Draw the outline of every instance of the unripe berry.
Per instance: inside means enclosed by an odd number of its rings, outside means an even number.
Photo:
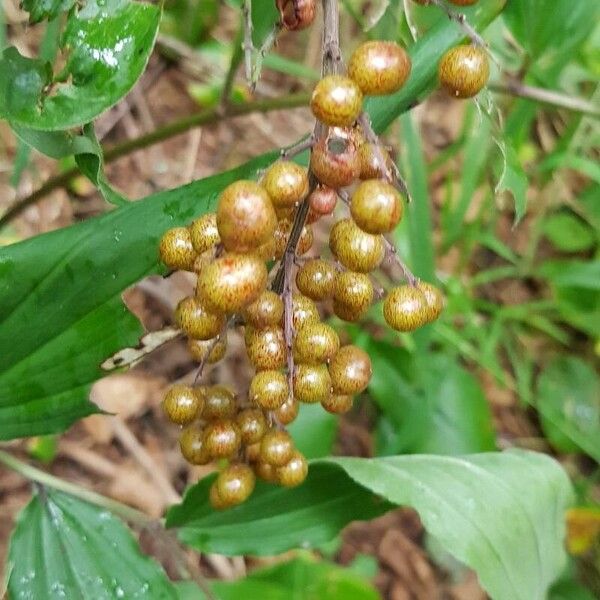
[[[268,275],[267,269],[263,261],[253,254],[240,254],[228,253],[212,262],[203,269],[198,278],[196,294],[209,310],[225,313],[233,313],[238,312],[256,299],[265,288]]]
[[[332,214],[337,203],[338,198],[337,193],[333,188],[324,185],[320,185],[309,195],[309,203],[310,209],[315,215],[323,216]]]
[[[359,145],[358,152],[360,167],[360,172],[359,176],[360,180],[377,179],[387,178],[387,172],[393,172],[393,163],[388,151],[380,146],[378,153],[376,144],[365,141]],[[385,164],[382,165],[379,155],[382,157]]]
[[[282,24],[287,30],[296,31],[304,29],[310,26],[314,20],[316,9],[316,0],[276,0],[276,4],[280,14]]]
[[[299,331],[301,327],[309,323],[320,322],[320,315],[314,302],[309,298],[301,294],[294,293],[292,297],[292,324],[294,331]]]
[[[286,161],[280,160],[275,163],[267,170],[261,183],[269,195],[276,210],[279,208],[292,208],[305,199],[308,193],[309,187],[308,174],[306,168],[300,166],[290,161]]]
[[[282,466],[288,462],[293,455],[294,448],[293,441],[288,432],[274,429],[270,429],[263,437],[261,441],[260,457],[260,461],[276,467]]]
[[[231,505],[227,503],[220,497],[217,486],[216,481],[211,484],[209,491],[209,501],[213,509],[218,510],[223,510],[230,507]]]
[[[335,224],[330,231],[329,245],[332,252],[342,265],[351,270],[363,273],[373,271],[379,267],[385,255],[384,239],[379,235],[374,235],[365,232],[357,226],[352,219],[343,219]]]
[[[406,51],[395,42],[389,41],[373,40],[362,44],[353,52],[348,65],[348,74],[358,85],[364,95],[382,95],[391,94],[399,90],[409,77],[411,70],[411,61]]]
[[[349,411],[352,407],[353,403],[353,399],[352,395],[348,395],[330,394],[327,398],[321,401],[321,404],[325,410],[333,414],[343,414]]]
[[[305,458],[300,452],[296,450],[289,461],[284,465],[276,469],[277,482],[284,487],[295,487],[304,482],[308,473],[308,464]]]
[[[194,360],[200,363],[206,360],[207,363],[212,364],[220,361],[225,356],[227,344],[226,343],[226,339],[223,335],[223,338],[214,343],[214,339],[204,340],[197,340],[190,338],[187,343],[188,350]]]
[[[299,403],[295,400],[290,397],[274,412],[276,418],[279,423],[283,425],[287,425],[294,421],[298,415],[299,409]]]
[[[267,422],[262,410],[254,408],[248,408],[239,412],[237,416],[236,421],[241,433],[242,442],[246,445],[250,445],[257,444],[262,438],[267,429]]]
[[[237,412],[237,405],[235,395],[232,390],[222,385],[216,385],[205,388],[204,393],[204,410],[202,414],[203,418],[207,420],[222,419],[229,419],[234,417]]]
[[[247,252],[256,249],[272,237],[277,220],[270,197],[263,187],[252,181],[241,180],[230,184],[220,195],[216,216],[218,231],[224,247],[231,252]]]
[[[163,409],[168,419],[175,424],[183,425],[191,423],[203,410],[204,402],[203,396],[201,392],[189,386],[181,385],[174,385],[169,389],[164,398],[163,403]]]
[[[331,392],[331,379],[326,364],[316,365],[300,364],[296,366],[293,383],[294,397],[298,402],[309,403],[315,403],[320,402],[326,398]]]
[[[225,324],[226,320],[223,314],[216,314],[208,311],[199,299],[191,297],[187,297],[179,302],[175,312],[175,319],[176,323],[189,337],[200,340],[209,340],[220,334]]]
[[[239,449],[241,445],[241,434],[238,425],[229,419],[218,419],[207,424],[204,431],[204,442],[207,451],[212,458],[228,458],[234,455]]]
[[[338,335],[330,326],[324,323],[309,323],[298,330],[294,342],[293,352],[296,363],[311,364],[319,364],[330,360],[339,349],[340,344]]]
[[[231,464],[220,472],[216,480],[216,486],[218,495],[223,502],[229,506],[239,504],[245,501],[251,494],[254,489],[255,483],[255,476],[253,471],[248,465],[242,464]]]
[[[169,268],[173,270],[182,270],[193,271],[196,253],[193,247],[189,230],[184,227],[176,227],[166,231],[162,237],[159,244],[159,252],[160,260]]]
[[[321,137],[313,147],[310,160],[310,167],[314,174],[321,184],[336,189],[351,185],[360,173],[360,163],[357,146],[350,132],[335,128],[329,135]]]
[[[280,296],[274,292],[269,290],[264,290],[256,300],[247,306],[244,312],[244,317],[247,323],[255,328],[259,329],[274,325],[280,324],[283,316],[283,302]]]
[[[279,371],[269,370],[257,372],[251,381],[248,395],[251,402],[265,410],[274,410],[278,408],[287,400],[289,393],[288,383],[285,375]]]
[[[404,332],[410,332],[427,323],[428,319],[429,311],[424,293],[416,287],[411,285],[402,285],[389,291],[383,303],[383,315],[388,325],[397,331]]]
[[[444,308],[445,301],[442,292],[435,286],[429,283],[423,281],[419,281],[416,287],[424,294],[427,308],[427,322],[433,322],[438,318]]]
[[[196,252],[200,255],[214,247],[220,240],[215,213],[207,213],[193,221],[189,228],[192,244]]]
[[[260,453],[260,438],[259,441],[245,446],[245,456],[246,460],[250,463],[254,463],[258,462]]]
[[[197,424],[193,424],[182,431],[179,439],[180,449],[185,460],[189,463],[195,465],[203,465],[208,464],[211,460],[211,456],[207,449],[204,439],[204,430]]]
[[[367,353],[355,346],[348,345],[341,348],[331,361],[329,367],[333,390],[333,394],[344,395],[350,395],[357,394],[365,390],[370,380],[372,373],[372,368],[370,359]]]
[[[438,72],[440,83],[451,95],[457,98],[469,98],[475,96],[487,83],[490,71],[488,58],[485,49],[475,45],[461,45],[451,49],[444,54],[438,66]]]
[[[293,222],[287,219],[283,219],[278,222],[274,233],[275,245],[275,256],[279,261],[283,256],[291,233]],[[314,234],[311,225],[304,225],[299,238],[296,252],[297,256],[301,256],[310,250],[314,241]]]
[[[194,261],[193,268],[194,273],[199,275],[205,266],[209,264],[214,260],[215,256],[215,248],[206,251],[201,254],[197,255]]]
[[[270,261],[275,260],[276,248],[276,242],[275,237],[271,237],[268,241],[259,246],[254,253],[263,261]]]
[[[353,219],[360,229],[371,234],[381,234],[391,232],[401,220],[403,212],[403,207],[401,195],[391,184],[377,179],[370,179],[362,182],[356,189],[351,199],[350,210]]]
[[[367,275],[350,271],[345,271],[337,274],[334,283],[334,311],[337,316],[345,320],[355,321],[360,319],[368,310],[372,302],[374,293],[371,281]]]
[[[277,370],[285,366],[287,353],[283,330],[280,326],[269,326],[269,327],[253,330],[247,327],[246,346],[247,354],[250,361],[257,371],[272,370]]]
[[[319,81],[313,91],[310,103],[311,110],[317,119],[328,126],[351,126],[356,120],[362,110],[362,92],[356,83],[348,77],[337,75],[328,75]]]
[[[300,292],[309,298],[314,300],[321,301],[331,296],[333,292],[333,284],[336,271],[333,265],[328,261],[321,259],[311,259],[301,266],[296,275],[296,284]]]
[[[277,481],[276,467],[263,461],[259,460],[253,466],[255,474],[262,479],[267,482],[276,483]]]

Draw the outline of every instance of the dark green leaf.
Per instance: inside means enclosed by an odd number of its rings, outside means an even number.
[[[160,9],[154,5],[126,0],[91,0],[80,9],[75,9],[70,13],[62,39],[62,48],[69,53],[63,72],[53,78],[50,65],[42,61],[24,58],[15,48],[6,49],[0,61],[0,116],[15,125],[42,130],[61,130],[87,123],[115,103],[130,90],[143,71],[152,50],[160,17]]]
[[[309,459],[324,457],[331,454],[338,428],[339,419],[335,416],[325,411],[319,403],[314,405],[303,405],[300,410],[297,418],[289,425],[288,430],[292,434],[296,447]]]
[[[39,487],[37,492],[20,515],[10,542],[8,592],[12,598],[62,598],[87,600],[114,599],[176,599],[176,591],[159,566],[141,553],[136,542],[125,526],[109,512],[60,492]]]
[[[548,365],[539,378],[537,390],[536,406],[540,413],[543,429],[550,442],[560,451],[569,452],[581,450],[600,462],[600,379],[592,367],[578,358],[566,356],[556,359]]]
[[[63,12],[70,10],[75,3],[75,0],[22,0],[21,5],[22,9],[30,13],[29,21],[33,24],[37,23],[45,19],[53,19]]]

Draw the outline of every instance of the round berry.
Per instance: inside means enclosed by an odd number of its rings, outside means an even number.
[[[215,256],[214,249],[209,249],[201,254],[197,255],[194,262],[193,266],[193,270],[198,276],[205,266],[209,264],[214,260]]]
[[[202,254],[207,251],[220,242],[220,238],[217,226],[216,213],[207,213],[193,221],[189,228],[192,244],[195,250],[198,254]]]
[[[233,418],[237,412],[237,406],[235,394],[228,387],[221,385],[215,385],[204,389],[204,410],[202,414],[203,418],[207,420],[222,419],[226,419]]]
[[[293,389],[295,398],[298,402],[309,403],[315,403],[320,402],[328,396],[331,392],[331,379],[326,365],[320,365],[298,364],[294,374]]]
[[[274,257],[279,260],[283,257],[291,233],[293,224],[291,220],[287,219],[281,219],[278,223],[274,233],[275,247]],[[299,238],[296,250],[296,255],[301,256],[310,250],[314,241],[314,235],[311,225],[304,225]]]
[[[388,151],[380,146],[378,153],[376,144],[365,141],[359,145],[358,152],[360,168],[359,178],[362,180],[386,178],[389,171],[393,171],[393,163]],[[379,155],[383,158],[384,164],[383,166]]]
[[[168,419],[175,424],[183,425],[191,423],[203,410],[204,402],[202,393],[189,386],[181,385],[174,385],[169,389],[164,398],[163,403],[163,409]]]
[[[337,193],[333,188],[324,185],[320,185],[309,195],[309,203],[310,209],[315,215],[324,216],[332,214],[337,203],[338,198]]]
[[[360,174],[360,163],[357,146],[350,132],[337,128],[328,135],[321,138],[313,147],[310,160],[310,168],[320,183],[334,189],[350,186]]]
[[[255,474],[257,476],[265,481],[275,483],[277,482],[276,467],[260,460],[253,465]]]
[[[242,442],[248,446],[259,443],[267,429],[267,422],[262,410],[254,408],[248,408],[239,412],[237,416],[236,421],[241,433]]]
[[[353,403],[353,399],[352,395],[330,394],[327,398],[321,401],[321,404],[325,410],[333,414],[343,414],[349,411],[352,407]]]
[[[212,262],[203,269],[199,276],[195,295],[211,310],[224,313],[233,313],[238,312],[256,299],[265,288],[268,275],[267,269],[263,261],[253,254],[240,254],[228,253]]]
[[[254,489],[255,483],[255,476],[253,470],[247,464],[231,464],[220,472],[216,480],[216,487],[219,497],[225,504],[230,506],[242,503],[249,497]]]
[[[257,371],[261,371],[268,370],[275,371],[285,366],[287,353],[283,330],[280,326],[271,326],[261,329],[253,329],[247,328],[246,343],[247,354],[250,361]]]
[[[362,182],[356,189],[351,199],[350,210],[352,217],[359,228],[370,234],[381,234],[391,232],[401,220],[403,212],[403,207],[401,195],[393,186],[386,182],[376,179],[371,179]]]
[[[267,241],[256,249],[254,253],[263,261],[270,261],[275,260],[276,246],[276,242],[274,236]]]
[[[336,271],[333,265],[328,261],[321,259],[311,259],[301,266],[296,275],[296,284],[299,291],[312,300],[321,301],[331,296],[333,292],[333,284]]]
[[[272,429],[265,433],[261,441],[260,456],[260,461],[276,467],[282,466],[290,460],[294,451],[293,441],[288,432]]]
[[[264,328],[270,326],[280,324],[283,316],[283,302],[280,296],[274,292],[269,290],[264,290],[256,300],[247,306],[244,312],[244,316],[246,323],[258,329]]]
[[[305,458],[298,450],[294,451],[290,460],[284,465],[276,469],[276,476],[279,484],[285,487],[295,487],[304,482],[308,473],[308,464]]]
[[[245,450],[245,456],[246,460],[250,463],[255,463],[259,461],[260,449],[260,438],[259,441],[251,444],[246,445]]]
[[[409,332],[414,330],[427,323],[429,312],[425,295],[423,292],[416,287],[411,285],[403,285],[393,288],[387,295],[383,304],[383,315],[388,325],[397,331],[404,332]]]
[[[348,65],[348,74],[365,95],[382,95],[391,94],[399,90],[409,77],[411,70],[411,61],[406,51],[395,42],[389,41],[374,40],[363,43],[353,52]]]
[[[162,237],[159,244],[159,253],[160,259],[169,269],[193,271],[196,257],[196,252],[193,247],[189,230],[184,227],[176,227],[166,231]]]
[[[233,252],[246,252],[256,249],[268,240],[273,234],[277,220],[276,215],[270,197],[263,187],[252,181],[241,180],[230,184],[220,195],[216,216],[218,231],[223,244],[226,249]]]
[[[283,425],[287,425],[294,421],[297,418],[299,410],[299,403],[294,399],[290,397],[274,412],[277,421]]]
[[[330,360],[339,349],[340,344],[338,335],[330,326],[324,323],[309,323],[298,330],[294,342],[293,350],[294,358],[297,363],[308,364],[319,364]]]
[[[469,98],[478,94],[488,81],[490,70],[488,57],[485,49],[474,45],[461,45],[451,49],[444,54],[438,66],[438,72],[440,83],[451,95],[457,98]]]
[[[320,322],[320,315],[314,302],[309,298],[301,294],[294,293],[292,297],[292,324],[294,331],[298,331],[300,328],[309,323]]]
[[[370,380],[372,373],[372,368],[370,358],[366,352],[354,345],[348,345],[341,348],[331,361],[329,365],[329,371],[331,378],[333,390],[333,394],[342,395],[350,395],[357,394],[365,390]]]
[[[187,343],[188,349],[193,359],[201,364],[204,360],[211,365],[222,360],[225,355],[227,346],[226,342],[226,338],[220,339],[215,343],[215,339],[205,340],[198,340],[190,338]]]
[[[311,110],[317,119],[328,126],[351,126],[356,120],[362,110],[362,93],[358,85],[350,78],[338,75],[329,75],[319,81],[313,91],[310,103]]]
[[[278,408],[287,400],[289,393],[288,383],[285,375],[279,371],[269,370],[257,372],[251,381],[249,389],[249,400],[264,410],[274,410]]]
[[[445,301],[442,292],[435,286],[427,282],[419,281],[416,287],[422,292],[425,297],[427,308],[427,322],[433,322],[439,317],[444,307]]]
[[[189,463],[195,465],[203,465],[208,464],[211,460],[211,456],[207,449],[204,439],[204,430],[197,424],[193,424],[182,431],[179,439],[180,449],[185,460]]]
[[[276,5],[280,13],[281,21],[282,25],[288,30],[292,31],[296,31],[304,29],[310,26],[314,20],[316,11],[316,0],[276,0]]]
[[[213,509],[218,510],[223,510],[233,505],[228,504],[220,497],[217,486],[216,481],[211,484],[209,491],[209,501]]]
[[[368,310],[372,302],[374,293],[371,281],[367,275],[350,271],[344,271],[336,275],[334,283],[334,312],[341,318],[345,318],[349,314],[353,315],[353,320],[359,320]]]
[[[185,297],[178,305],[175,312],[175,322],[189,337],[200,340],[209,340],[220,334],[225,324],[226,320],[224,314],[216,314],[208,311],[199,299],[191,297]]]
[[[341,264],[350,270],[365,273],[377,269],[383,260],[385,254],[384,239],[379,235],[373,235],[360,229],[352,219],[343,219],[335,224],[330,231],[329,244],[331,251]]]
[[[241,434],[239,428],[236,423],[228,419],[220,419],[209,422],[205,427],[203,440],[207,451],[212,458],[228,458],[237,453],[241,445]]]
[[[269,195],[276,210],[280,208],[292,208],[305,199],[308,193],[309,189],[308,173],[306,169],[290,161],[284,161],[282,160],[275,163],[267,170],[261,183]]]

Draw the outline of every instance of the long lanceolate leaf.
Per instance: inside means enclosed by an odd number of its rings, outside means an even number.
[[[88,387],[100,374],[97,364],[121,347],[131,346],[142,331],[119,301],[121,292],[147,274],[158,272],[156,246],[161,234],[170,226],[182,224],[213,208],[219,192],[235,179],[255,177],[257,171],[276,159],[277,153],[269,153],[231,171],[121,207],[108,214],[62,230],[44,235],[0,250],[0,439],[9,439],[29,434],[55,432],[67,428],[72,422],[94,410],[87,398]],[[443,22],[431,31],[411,49],[414,71],[404,89],[389,98],[373,100],[368,106],[375,128],[380,131],[435,85],[437,62],[442,53],[462,38],[462,31],[452,22]],[[481,29],[498,15],[505,0],[486,0],[469,10],[470,22]]]

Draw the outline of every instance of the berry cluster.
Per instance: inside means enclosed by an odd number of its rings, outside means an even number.
[[[275,162],[257,182],[244,180],[232,183],[221,192],[215,213],[205,214],[186,227],[171,228],[161,239],[159,251],[162,262],[171,269],[197,273],[196,295],[182,299],[175,311],[175,322],[187,337],[190,354],[200,364],[197,379],[206,363],[215,363],[226,355],[227,327],[243,327],[247,358],[255,371],[245,394],[239,395],[224,385],[175,385],[167,392],[162,406],[170,421],[184,427],[179,440],[182,454],[192,465],[227,460],[210,490],[210,503],[219,509],[242,503],[253,491],[256,476],[289,488],[301,484],[309,468],[285,427],[296,418],[301,404],[320,403],[325,410],[338,415],[351,409],[354,396],[365,390],[372,376],[370,357],[355,345],[341,345],[337,332],[322,320],[317,304],[344,321],[356,322],[364,316],[377,298],[372,276],[386,258],[397,260],[392,244],[384,236],[394,230],[403,217],[404,201],[394,164],[373,133],[362,111],[363,96],[396,93],[411,74],[411,61],[404,49],[394,42],[370,41],[359,46],[348,63],[347,75],[331,74],[318,81],[309,104],[317,120],[308,170],[286,159]],[[390,327],[400,332],[410,332],[438,318],[445,304],[441,292],[433,285],[418,280],[400,262],[407,281],[384,294],[383,317]],[[476,46],[458,47],[440,62],[441,83],[463,98],[486,83],[480,72],[477,83],[466,77],[460,64],[473,65]],[[340,197],[349,205],[349,216],[337,220],[329,230],[329,253],[302,258],[314,245],[312,224],[334,213]],[[314,19],[314,2],[277,0],[283,25],[292,30],[306,27]],[[465,47],[471,54],[469,60],[457,56]],[[271,277],[266,263],[274,263],[275,277]],[[354,185],[352,195],[341,189]]]

